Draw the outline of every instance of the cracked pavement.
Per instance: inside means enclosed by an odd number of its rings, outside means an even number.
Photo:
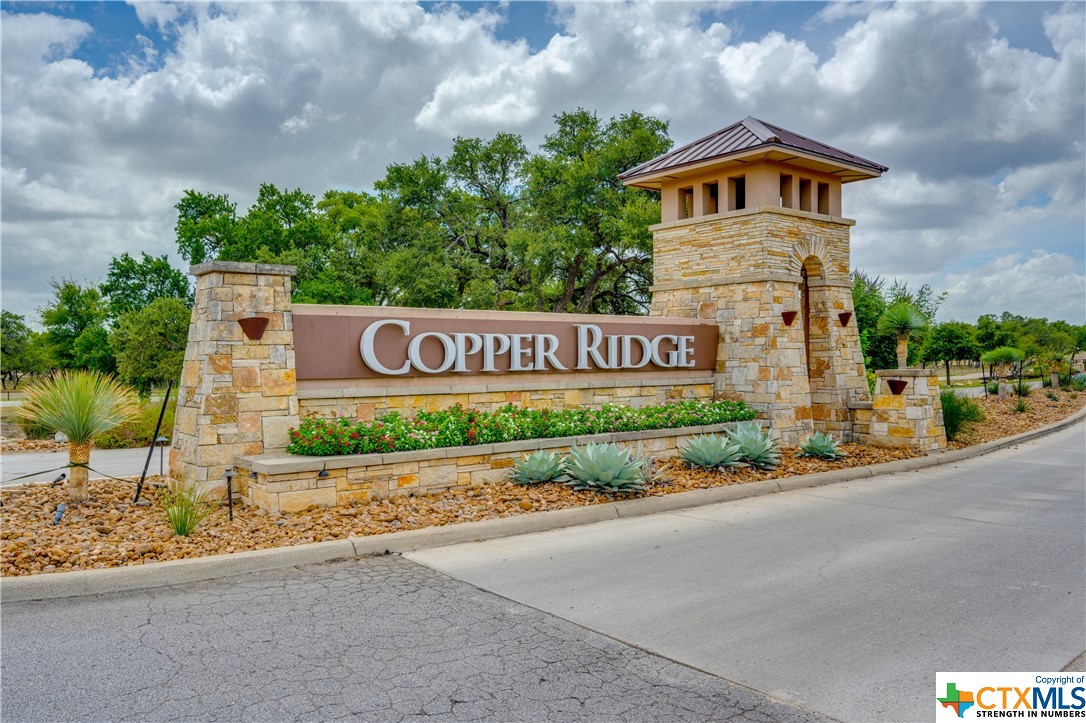
[[[823,720],[818,715],[772,700],[752,690],[643,651],[453,579],[395,555],[322,564],[137,592],[2,605],[2,719],[13,721],[101,721],[238,720],[269,721],[400,720],[791,721]]]

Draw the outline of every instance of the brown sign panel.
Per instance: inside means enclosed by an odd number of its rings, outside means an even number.
[[[425,310],[366,307],[327,307],[341,313],[321,313],[321,306],[298,307],[293,319],[297,379],[306,380],[489,375],[515,375],[519,372],[569,373],[600,372],[622,373],[669,370],[713,370],[715,363],[718,330],[715,324],[691,320],[633,317],[462,312],[458,313]]]

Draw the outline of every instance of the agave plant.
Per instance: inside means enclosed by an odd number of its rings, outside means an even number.
[[[561,457],[553,452],[540,450],[526,456],[515,464],[512,473],[514,484],[532,484],[548,482],[566,482],[570,478],[565,474]]]
[[[68,438],[70,473],[68,484],[69,502],[78,503],[87,500],[88,465],[93,438],[137,416],[140,411],[136,392],[112,378],[95,372],[62,372],[53,378],[28,388],[18,417],[63,434]]]
[[[645,490],[646,473],[644,460],[634,455],[631,450],[612,443],[591,443],[583,447],[572,447],[569,455],[565,462],[565,470],[572,479],[567,484],[577,490],[593,490],[611,493],[617,492],[640,491]]]
[[[727,437],[708,434],[692,437],[685,446],[679,449],[680,457],[686,462],[695,466],[710,469],[720,469],[750,466],[742,461],[742,448]]]
[[[827,460],[834,460],[842,458],[847,455],[839,448],[838,442],[829,435],[821,432],[816,432],[808,437],[800,446],[801,451],[799,456],[804,457],[815,457]]]
[[[730,441],[739,446],[743,459],[751,465],[766,470],[771,470],[776,468],[780,461],[780,456],[777,450],[778,442],[773,436],[770,430],[763,430],[757,422],[742,422],[737,424],[735,428],[726,432]]]
[[[898,368],[907,368],[908,345],[909,341],[919,336],[928,326],[927,320],[917,308],[908,302],[900,301],[887,308],[879,318],[877,324],[877,329],[880,334],[895,336],[897,343],[897,358]]]

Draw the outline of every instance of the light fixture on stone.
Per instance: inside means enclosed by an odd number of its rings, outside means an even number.
[[[847,326],[852,317],[852,312],[842,312],[838,314],[841,327]]]
[[[330,476],[326,468],[326,463],[318,473],[317,477],[322,479]]]
[[[793,324],[798,313],[797,311],[784,311],[781,315],[783,321],[785,325],[790,327]]]
[[[887,383],[893,395],[901,395],[908,384],[908,380],[902,379],[888,379]]]
[[[261,339],[270,321],[264,317],[245,317],[237,320],[243,332],[248,339],[256,341]]]

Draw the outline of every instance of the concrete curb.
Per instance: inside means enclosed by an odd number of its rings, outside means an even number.
[[[590,523],[674,511],[769,494],[922,469],[966,460],[1026,442],[1072,426],[1086,418],[1086,408],[1063,420],[1021,434],[959,450],[949,451],[867,467],[861,467],[692,491],[659,497],[648,497],[505,518],[332,541],[117,568],[0,578],[0,603],[101,594],[153,588],[342,559],[415,550],[551,530]]]

